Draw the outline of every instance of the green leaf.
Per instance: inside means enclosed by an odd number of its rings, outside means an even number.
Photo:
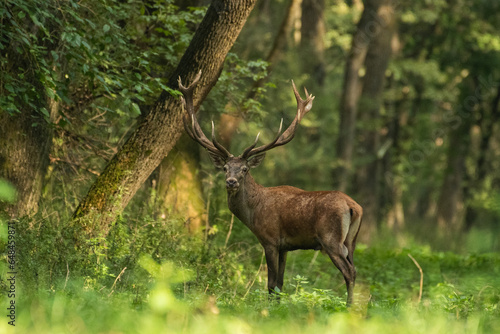
[[[21,10],[18,14],[18,16],[21,20],[22,19],[26,16],[26,13],[22,11]]]
[[[16,189],[12,184],[7,181],[3,179],[0,179],[0,201],[5,201],[11,203],[12,203],[16,200],[17,194]]]
[[[131,109],[133,113],[134,116],[139,116],[141,113],[139,106],[135,103],[130,104],[132,105],[132,109]]]
[[[59,59],[59,55],[57,54],[58,53],[52,50],[51,53],[52,56],[55,62],[56,61]]]
[[[10,92],[13,93],[14,93],[14,89],[12,85],[7,83],[7,84],[4,85],[5,89]]]
[[[107,24],[106,23],[103,27],[103,30],[105,33],[109,31],[110,30],[110,26]]]
[[[46,108],[41,108],[40,110],[42,114],[48,118],[50,118],[50,115]]]
[[[46,87],[46,93],[49,98],[54,99],[55,97],[55,92],[53,91],[54,90],[48,87]]]

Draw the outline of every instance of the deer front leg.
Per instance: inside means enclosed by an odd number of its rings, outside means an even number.
[[[274,247],[265,247],[265,253],[266,261],[268,269],[268,288],[270,295],[276,292],[275,288],[278,287],[278,280],[279,264],[278,259],[279,255],[278,250]]]
[[[285,251],[280,250],[279,253],[278,273],[277,283],[277,287],[282,291],[284,279],[285,265],[286,267],[287,252]]]

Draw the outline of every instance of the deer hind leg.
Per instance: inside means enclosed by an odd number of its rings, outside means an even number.
[[[343,276],[346,284],[347,292],[347,306],[351,305],[353,300],[353,290],[355,282],[356,275],[356,271],[354,267],[348,259],[348,251],[347,247],[343,244],[338,244],[336,245],[323,247],[336,267],[339,269]]]
[[[362,217],[358,216],[352,220],[344,243],[348,250],[348,259],[350,263],[354,265],[353,258],[354,251],[356,246],[356,241],[358,233],[360,228],[361,222],[361,218]]]
[[[350,305],[353,299],[353,290],[356,276],[356,272],[353,263],[348,258],[353,255],[349,253],[352,245],[349,241],[348,235],[350,231],[351,217],[348,211],[343,214],[335,217],[334,216],[335,224],[331,224],[332,220],[325,220],[331,223],[329,224],[320,224],[328,227],[323,230],[320,238],[320,242],[324,250],[329,256],[335,266],[339,269],[343,276],[346,284],[347,292],[347,304]],[[331,231],[331,226],[335,226],[338,228]]]

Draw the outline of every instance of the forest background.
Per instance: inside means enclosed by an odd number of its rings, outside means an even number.
[[[346,331],[351,329],[439,331],[444,327],[463,331],[493,332],[499,328],[500,269],[500,128],[500,2],[472,0],[393,2],[388,0],[344,1],[325,0],[199,1],[78,1],[5,0],[0,7],[0,190],[2,269],[2,305],[9,305],[9,241],[15,241],[17,321],[25,331],[136,332],[145,325],[155,330],[196,331],[205,326],[215,332],[301,330],[308,329]],[[301,123],[294,141],[269,153],[263,164],[251,173],[264,186],[287,184],[308,190],[343,190],[364,207],[365,215],[355,259],[358,269],[357,308],[348,312],[343,301],[342,278],[330,262],[316,252],[297,252],[289,260],[282,304],[270,303],[265,296],[265,262],[256,238],[227,210],[223,174],[212,167],[205,152],[183,134],[176,80],[179,75],[189,82],[201,68],[203,78],[196,96],[199,122],[208,132],[214,119],[218,139],[236,155],[261,131],[261,142],[271,141],[282,117],[286,126],[293,120],[295,106],[290,79],[316,96],[313,109]],[[0,328],[12,329],[6,320]]]

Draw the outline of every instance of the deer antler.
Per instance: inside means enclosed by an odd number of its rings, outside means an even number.
[[[291,141],[295,135],[295,131],[304,115],[311,110],[312,106],[312,102],[315,97],[308,93],[307,89],[304,88],[306,96],[305,100],[301,98],[292,79],[292,85],[293,89],[297,102],[297,113],[294,119],[288,128],[282,133],[281,132],[283,123],[283,119],[282,119],[277,135],[274,140],[267,144],[255,148],[259,137],[260,132],[256,138],[253,144],[244,150],[245,151],[239,156],[246,159],[252,156],[258,155],[263,153],[271,149],[285,144]]]
[[[203,132],[196,118],[193,100],[193,96],[194,88],[200,79],[201,77],[201,69],[192,82],[186,88],[182,83],[181,77],[178,78],[179,89],[183,95],[181,98],[183,108],[186,112],[183,116],[184,127],[189,136],[205,148],[209,153],[225,159],[233,155],[215,139],[215,133],[214,124],[212,121],[212,138],[210,141]]]

